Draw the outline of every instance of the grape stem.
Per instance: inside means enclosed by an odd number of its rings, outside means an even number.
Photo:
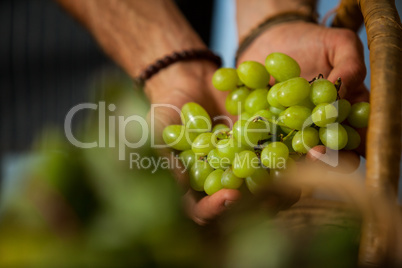
[[[282,126],[283,127],[287,127],[287,126],[281,123],[279,123],[279,117],[278,120],[273,120],[271,119],[258,116],[259,117],[256,117],[253,121],[255,122],[259,120],[275,124],[276,125]],[[273,133],[268,133],[271,134]]]
[[[319,79],[324,78],[323,74],[319,74],[319,75],[315,77],[310,81],[309,82],[310,84],[314,82],[314,81]]]
[[[295,131],[294,128],[292,131],[288,133],[284,138],[282,134],[281,133],[282,137],[281,135],[281,140],[282,142],[286,140],[290,137],[292,136]]]
[[[339,77],[338,77],[334,84],[335,87],[337,91],[337,100],[341,99],[340,98],[339,91],[342,84],[341,78]]]

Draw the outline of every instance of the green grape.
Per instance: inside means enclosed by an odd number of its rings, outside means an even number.
[[[243,179],[236,176],[233,172],[231,168],[229,168],[224,171],[224,172],[221,179],[221,182],[224,188],[229,189],[238,189],[242,184],[244,180]]]
[[[241,114],[244,110],[244,104],[247,97],[249,93],[249,89],[245,87],[241,87],[230,92],[226,99],[225,103],[225,107],[228,112],[233,115],[237,115]]]
[[[277,94],[277,101],[283,106],[288,107],[293,106],[298,104],[304,100],[309,96],[310,92],[310,86],[309,82],[305,79],[300,77],[296,77],[280,83],[276,84],[275,86],[279,87]]]
[[[361,138],[359,134],[355,129],[351,127],[346,125],[342,125],[345,129],[347,133],[348,139],[346,146],[345,145],[344,149],[349,150],[353,150],[357,148],[360,144],[361,142]]]
[[[249,114],[253,114],[258,111],[264,109],[268,109],[269,105],[267,101],[268,90],[264,88],[262,89],[256,89],[250,93],[246,99],[244,104],[245,106],[245,111],[249,113]]]
[[[253,174],[245,178],[246,185],[249,190],[252,194],[256,194],[260,191],[268,187],[272,180],[267,170],[260,166],[256,170]]]
[[[195,133],[188,133],[183,125],[171,125],[164,128],[162,135],[164,142],[170,147],[174,149],[182,151],[191,149],[191,142],[193,138],[195,135]]]
[[[315,124],[316,125],[320,127],[324,127],[327,125],[335,122],[337,118],[338,112],[334,105],[326,103],[320,103],[313,109],[311,119],[312,117],[312,120]]]
[[[236,176],[240,178],[244,178],[252,175],[259,166],[259,160],[255,153],[251,151],[247,150],[245,150],[236,155],[232,166],[233,172]]]
[[[291,171],[296,165],[294,160],[290,157],[289,157],[286,162],[286,167],[281,169],[270,169],[270,176],[274,182],[278,182],[291,176]]]
[[[286,166],[286,162],[289,156],[289,150],[287,146],[283,143],[281,142],[273,142],[271,143],[270,143],[262,150],[261,155],[261,161],[263,165],[269,168],[283,168]]]
[[[208,153],[207,160],[210,165],[215,169],[225,169],[229,167],[230,167],[231,164],[228,158],[223,158],[218,154],[217,149],[213,149]]]
[[[266,120],[270,120],[272,121],[276,120],[274,115],[268,110],[259,110],[250,118],[253,119],[257,117],[261,117]],[[276,128],[277,130],[276,124],[273,123],[269,121],[264,122],[264,123],[266,127],[266,132],[265,134],[270,134],[268,133],[275,134],[276,132]],[[264,132],[263,135],[264,136]],[[264,139],[264,137],[262,138]]]
[[[248,112],[244,112],[239,115],[239,119],[237,120],[248,120],[252,117],[251,116]]]
[[[288,108],[281,114],[280,119],[286,126],[292,129],[300,130],[303,128],[310,126],[312,122],[309,118],[311,115],[311,111],[309,108],[302,106],[292,106]]]
[[[179,158],[182,162],[185,168],[187,169],[192,167],[196,160],[196,156],[194,152],[191,150],[188,150],[184,151],[179,154]]]
[[[206,162],[201,160],[197,160],[191,168],[190,173],[190,186],[196,191],[204,191],[204,184],[206,179],[210,173],[214,171],[214,169]]]
[[[338,112],[338,117],[336,121],[336,122],[341,123],[347,118],[351,110],[351,106],[350,102],[345,99],[341,99],[335,102],[335,107],[337,108]]]
[[[195,133],[199,133],[206,132],[210,131],[212,127],[211,119],[209,115],[205,110],[203,107],[198,104],[193,102],[189,102],[189,103],[184,104],[181,111],[181,119],[183,124],[189,131],[192,130],[194,134]]]
[[[213,127],[212,132],[213,133],[217,133],[215,132],[223,131],[225,130],[230,131],[230,129],[227,125],[223,124],[217,124]]]
[[[280,82],[285,81],[292,78],[300,76],[301,70],[299,65],[294,59],[287,55],[279,52],[275,52],[270,54],[266,57],[265,66],[268,72],[275,78],[276,82]]]
[[[280,131],[279,131],[280,133],[278,134],[284,134],[286,135],[293,131],[293,129],[283,126],[284,124],[283,119],[285,118],[284,113],[285,115],[285,111],[286,110],[282,111],[279,115],[277,122],[280,123],[279,127]]]
[[[282,109],[271,106],[270,105],[269,110],[273,115],[277,117],[281,115],[280,114],[287,108],[284,108]]]
[[[238,66],[237,71],[238,75],[240,79],[247,87],[252,88],[263,88],[267,86],[269,84],[270,76],[265,67],[261,63],[253,61],[245,61]]]
[[[208,132],[209,133],[202,133],[193,141],[192,145],[192,149],[195,154],[203,156],[207,155],[212,149],[214,149],[217,144],[216,136],[212,133]]]
[[[310,127],[307,127],[302,130],[297,132],[294,136],[292,140],[292,146],[295,152],[306,154],[310,149],[319,144],[319,135],[318,131],[314,128]]]
[[[338,123],[332,123],[334,124],[330,124],[325,127],[319,129],[319,135],[320,139],[325,146],[331,149],[335,150],[339,150],[343,149],[346,145],[348,141],[348,136],[346,131],[344,127]]]
[[[369,115],[370,111],[370,104],[366,102],[359,102],[359,103],[352,104],[350,113],[347,118],[350,125],[356,128],[363,128],[368,126]]]
[[[240,143],[232,138],[228,139],[218,141],[216,148],[219,156],[222,158],[224,158],[228,159],[231,164],[235,158],[235,154],[240,152],[244,149]]]
[[[240,141],[242,145],[253,147],[258,144],[258,141],[262,139],[262,135],[265,130],[266,132],[265,124],[261,122],[257,121],[257,122],[242,120],[240,120],[235,123],[233,127],[233,135],[236,140]]]
[[[302,106],[304,106],[312,110],[315,108],[314,102],[313,104],[311,100],[308,96],[307,98],[306,98],[297,105]]]
[[[280,88],[280,83],[278,84],[276,84],[269,89],[267,97],[267,100],[270,106],[273,107],[283,110],[286,108],[278,102],[278,96]]]
[[[295,135],[296,134],[293,134],[284,140],[282,140],[282,144],[283,143],[288,147],[289,153],[294,152],[295,152],[295,151],[292,146],[292,140]]]
[[[331,103],[336,101],[337,97],[337,91],[333,83],[325,79],[316,79],[311,85],[310,98],[312,102],[316,105],[320,104],[321,103]]]
[[[235,89],[237,87],[239,80],[236,69],[230,68],[221,68],[216,71],[215,72],[212,78],[212,83],[215,88],[221,91],[226,91]]]
[[[219,169],[217,169],[209,174],[204,183],[204,191],[209,195],[211,195],[222,189],[223,189],[223,187],[221,181],[222,176],[224,172],[223,170]]]

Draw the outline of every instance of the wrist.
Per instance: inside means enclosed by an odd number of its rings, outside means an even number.
[[[306,16],[310,15],[315,14],[316,10],[316,0],[285,0],[281,1],[271,0],[267,0],[263,1],[259,0],[237,0],[237,10],[238,33],[239,41],[243,40],[249,33],[264,21],[279,14],[283,13],[296,12],[300,14],[304,14]]]
[[[214,73],[218,67],[216,64],[207,60],[197,59],[198,60],[184,61],[177,62],[160,71],[148,80],[146,81],[144,89],[151,103],[158,103],[162,100],[165,101],[172,92],[180,92],[185,98],[197,100],[203,98],[203,95],[207,95],[206,92],[211,88],[212,84],[211,80]]]
[[[306,14],[298,12],[293,11],[291,12],[287,12],[281,13],[267,19],[260,24],[254,29],[249,32],[240,43],[238,49],[236,53],[236,63],[237,63],[241,55],[254,43],[256,39],[260,39],[261,34],[265,36],[274,29],[281,26],[286,25],[291,25],[299,22],[306,23],[317,23],[317,18],[315,14]],[[267,45],[273,40],[268,40]],[[283,34],[280,31],[279,34]],[[274,35],[273,38],[277,38]]]

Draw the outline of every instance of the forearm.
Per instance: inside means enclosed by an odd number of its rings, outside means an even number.
[[[205,46],[197,34],[193,31],[188,23],[172,1],[168,0],[91,0],[56,0],[63,6],[86,26],[94,36],[107,54],[121,66],[125,69],[127,73],[133,77],[138,76],[143,69],[155,60],[173,52],[185,49],[205,48]]]
[[[239,40],[241,40],[253,29],[260,23],[267,18],[283,12],[296,11],[301,12],[305,14],[310,14],[315,12],[316,4],[316,0],[237,0],[237,18],[238,32]]]

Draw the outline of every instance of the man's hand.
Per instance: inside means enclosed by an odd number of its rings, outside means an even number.
[[[366,73],[363,57],[363,50],[362,45],[357,35],[350,30],[329,28],[311,23],[301,22],[289,22],[272,27],[258,37],[239,58],[239,63],[248,60],[254,60],[263,63],[267,55],[273,52],[282,52],[294,58],[299,64],[301,68],[301,76],[309,80],[320,74],[322,74],[333,83],[340,76],[343,83],[341,88],[340,95],[353,103],[361,101],[368,101],[368,92],[364,87],[363,83]]]
[[[179,111],[186,102],[195,102],[204,107],[211,117],[213,124],[216,124],[214,117],[220,115],[225,115],[230,117],[225,110],[224,106],[225,98],[227,93],[219,91],[213,88],[212,83],[212,76],[216,69],[212,63],[205,61],[191,61],[189,62],[179,62],[161,71],[147,82],[146,92],[152,104],[169,104],[169,107],[159,107],[155,109],[155,114],[154,118],[149,118],[156,127],[155,135],[159,137],[159,143],[163,143],[161,136],[164,127],[173,124],[181,124],[180,119],[180,114],[174,109],[170,105],[174,105]],[[181,168],[174,170],[175,177],[186,193],[183,197],[183,205],[188,215],[197,223],[201,225],[205,225],[219,216],[242,196],[238,190],[225,189],[221,190],[210,196],[207,196],[203,193],[195,191],[189,187],[188,180],[188,170],[184,172]],[[169,150],[160,152],[163,154],[170,154]]]
[[[342,85],[339,93],[341,97],[346,99],[353,103],[369,100],[369,93],[363,83],[366,73],[364,62],[362,45],[357,35],[350,30],[329,28],[311,23],[301,22],[289,22],[272,27],[258,37],[239,58],[239,63],[248,60],[254,60],[263,63],[267,55],[273,52],[282,52],[294,58],[299,64],[301,68],[301,76],[310,81],[319,74],[323,74],[325,78],[333,82],[340,76],[342,80]],[[364,155],[364,150],[366,130],[362,129],[358,131],[362,138],[361,146],[358,149],[359,154]]]

